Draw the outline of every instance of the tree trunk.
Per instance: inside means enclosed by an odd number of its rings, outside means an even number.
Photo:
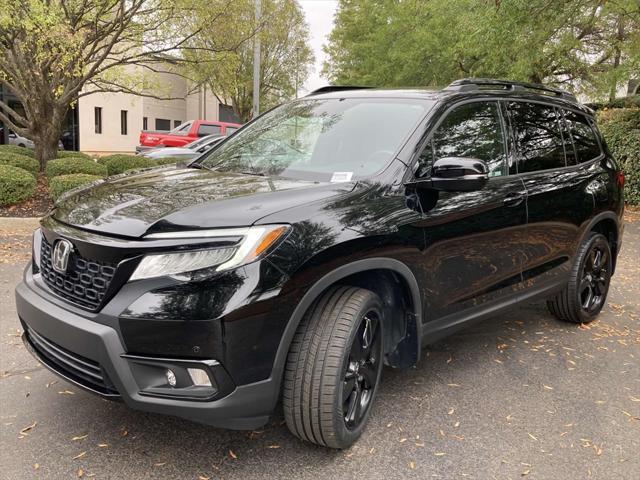
[[[47,125],[44,125],[38,135],[33,138],[35,146],[35,156],[40,165],[40,171],[44,172],[48,160],[55,159],[57,155],[59,138],[60,138],[60,132],[58,127],[51,124]]]

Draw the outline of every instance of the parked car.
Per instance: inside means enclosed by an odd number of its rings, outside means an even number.
[[[190,143],[183,147],[159,147],[146,150],[140,154],[151,159],[157,159],[174,157],[181,160],[190,160],[196,158],[216,145],[226,137],[221,135],[212,135],[202,138]]]
[[[136,149],[137,152],[142,152],[152,147],[160,146],[171,147],[182,147],[202,137],[212,135],[223,135],[227,136],[239,129],[241,125],[235,123],[221,122],[215,122],[200,120],[194,120],[182,124],[169,132],[143,130],[140,135],[140,144]]]
[[[111,179],[61,198],[34,234],[33,259],[15,293],[26,346],[44,366],[82,388],[141,410],[163,413],[225,428],[255,429],[266,423],[281,397],[287,426],[300,439],[337,449],[352,445],[364,430],[380,383],[382,367],[407,368],[419,362],[423,347],[471,323],[535,299],[546,299],[552,316],[576,324],[592,322],[603,308],[622,241],[624,176],[598,132],[592,112],[566,93],[539,85],[466,78],[440,90],[386,90],[328,87],[266,113],[186,168],[169,167]]]
[[[35,145],[33,141],[25,137],[19,135],[13,131],[9,131],[8,136],[9,144],[27,148],[34,149]],[[58,150],[64,150],[64,146],[61,140],[58,143]],[[4,129],[0,128],[0,139],[4,138],[3,137],[3,130]]]

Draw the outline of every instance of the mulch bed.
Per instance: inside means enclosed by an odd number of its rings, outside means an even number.
[[[0,207],[0,217],[41,217],[52,207],[53,202],[48,193],[48,185],[47,178],[42,174],[38,175],[36,192],[33,197],[21,203],[9,206]]]

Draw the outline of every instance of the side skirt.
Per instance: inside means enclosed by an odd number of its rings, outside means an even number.
[[[518,292],[501,299],[460,312],[423,324],[422,346],[433,343],[454,333],[472,324],[483,320],[489,317],[495,316],[519,304],[536,300],[548,297],[559,291],[566,285],[568,277],[560,279],[556,279],[543,285]]]

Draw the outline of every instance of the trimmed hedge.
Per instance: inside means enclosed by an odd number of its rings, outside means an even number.
[[[36,187],[36,180],[33,175],[24,169],[9,165],[0,165],[0,206],[8,205],[20,202],[29,198],[35,193]]]
[[[0,165],[9,165],[17,167],[26,170],[36,176],[39,170],[39,163],[34,159],[28,156],[9,152],[0,151]]]
[[[35,154],[34,150],[25,147],[21,147],[16,145],[0,145],[0,154],[5,153],[10,153],[22,155],[30,157],[35,159]]]
[[[618,109],[605,109],[598,112],[599,127],[611,152],[625,172],[625,200],[631,204],[640,205],[640,108],[622,108]]]
[[[62,175],[79,174],[85,174],[101,176],[103,177],[107,175],[107,170],[105,166],[97,163],[92,160],[88,160],[83,158],[73,157],[53,160],[48,161],[45,172],[46,176],[50,178]]]
[[[99,158],[98,162],[106,167],[109,175],[115,175],[123,173],[128,170],[134,169],[147,168],[158,164],[157,163],[143,156],[138,156],[122,154],[115,154]]]
[[[57,154],[57,159],[63,158],[67,158],[71,157],[78,158],[83,158],[87,160],[92,160],[92,157],[84,153],[77,151],[69,150],[71,151],[60,150]]]
[[[49,192],[52,198],[56,200],[64,193],[71,190],[102,178],[101,176],[80,173],[76,174],[73,174],[57,176],[51,179],[49,183]]]

